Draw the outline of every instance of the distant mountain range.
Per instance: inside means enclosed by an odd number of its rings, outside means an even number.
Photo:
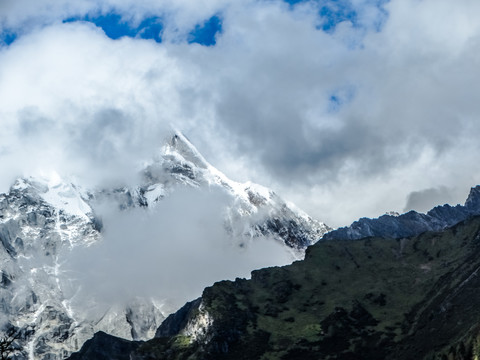
[[[239,248],[261,237],[274,241],[291,250],[292,256],[302,257],[306,247],[315,242],[330,228],[284,201],[271,190],[257,184],[233,182],[208,163],[182,133],[175,133],[166,141],[155,158],[142,168],[139,185],[114,188],[86,189],[55,174],[46,178],[19,178],[7,193],[0,195],[0,317],[4,326],[18,328],[22,335],[18,342],[22,350],[17,352],[16,359],[61,360],[77,349],[97,331],[104,331],[128,339],[147,339],[153,336],[162,320],[173,310],[165,305],[165,299],[135,298],[127,304],[112,304],[107,308],[97,309],[94,301],[80,301],[77,297],[78,289],[72,275],[63,269],[74,249],[91,247],[103,241],[103,224],[97,208],[101,204],[107,203],[126,212],[133,208],[154,209],[161,200],[186,187],[208,194],[218,192],[229,198],[228,207],[218,210],[224,217],[224,235],[226,240],[234,238]],[[217,269],[220,277],[223,270]]]
[[[459,205],[453,206],[446,204],[442,206],[438,206],[429,211],[425,214],[414,211],[410,211],[401,215],[384,215],[376,219],[362,218],[347,227],[343,227],[329,232],[324,235],[323,240],[344,239],[358,239],[375,236],[383,237],[398,238],[414,236],[426,231],[438,231],[454,225],[474,215],[480,215],[480,185],[472,188],[464,205]]]

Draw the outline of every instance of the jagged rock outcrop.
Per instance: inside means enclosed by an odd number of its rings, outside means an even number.
[[[187,328],[188,320],[194,317],[194,312],[197,312],[201,304],[201,300],[200,298],[193,301],[186,303],[184,306],[174,313],[168,316],[162,323],[155,333],[155,337],[168,337],[176,335],[182,331],[183,329]]]

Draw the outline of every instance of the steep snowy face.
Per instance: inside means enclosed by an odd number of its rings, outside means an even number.
[[[77,349],[98,330],[129,339],[150,339],[166,315],[173,310],[166,300],[136,298],[127,304],[111,304],[107,307],[81,297],[75,275],[65,270],[65,262],[71,258],[74,249],[93,247],[103,241],[102,220],[96,213],[97,205],[105,201],[115,204],[128,213],[129,209],[139,207],[146,209],[155,208],[160,201],[183,186],[204,191],[211,188],[225,193],[232,198],[224,212],[225,237],[239,238],[238,244],[253,240],[257,237],[266,236],[286,245],[299,256],[305,247],[319,239],[328,227],[288,204],[269,189],[252,183],[238,183],[230,180],[206,161],[183,135],[177,133],[163,146],[156,159],[145,166],[139,186],[114,189],[85,189],[54,174],[44,178],[18,179],[7,194],[0,194],[0,321],[23,330],[20,342],[23,350],[17,354],[18,358],[60,360]]]
[[[8,194],[0,194],[0,265],[1,275],[0,292],[1,316],[2,324],[8,324],[17,328],[29,330],[22,332],[22,337],[19,341],[24,351],[16,355],[20,358],[39,359],[62,359],[76,349],[98,330],[110,330],[115,334],[130,338],[146,338],[152,335],[165,316],[151,301],[141,300],[120,308],[102,309],[103,313],[89,311],[95,304],[81,307],[76,300],[78,289],[71,274],[64,271],[62,266],[74,248],[90,246],[101,240],[101,226],[89,203],[94,198],[91,194],[70,183],[62,181],[57,175],[44,179],[18,179]]]
[[[133,207],[155,207],[156,203],[179,188],[184,187],[192,187],[201,190],[212,189],[228,193],[232,200],[232,205],[226,208],[225,227],[229,235],[250,239],[260,236],[269,236],[298,251],[300,257],[303,249],[319,240],[325,233],[331,230],[327,225],[312,218],[292,204],[287,203],[271,190],[260,185],[251,182],[241,183],[230,180],[217,169],[208,163],[188,139],[180,133],[175,133],[164,145],[155,159],[146,165],[142,173],[142,183],[135,187],[128,187],[116,189],[105,189],[94,192],[94,199],[99,202],[115,200],[121,209],[127,209]]]
[[[3,320],[20,328],[29,327],[33,330],[28,337],[23,339],[24,356],[34,357],[54,355],[60,357],[75,348],[68,340],[72,338],[70,334],[78,330],[75,316],[71,312],[68,299],[64,296],[65,276],[59,271],[63,253],[76,246],[90,244],[98,240],[99,233],[90,208],[81,194],[73,186],[43,180],[20,179],[12,187],[9,193],[0,195],[0,255],[2,259],[1,266],[3,283],[0,292]]]
[[[331,229],[326,225],[312,218],[292,204],[288,204],[271,190],[260,185],[249,182],[239,183],[231,180],[207,162],[185,136],[177,132],[163,147],[157,159],[146,166],[144,173],[145,184],[138,191],[134,191],[138,196],[134,203],[147,206],[154,206],[155,202],[172,192],[180,184],[200,188],[217,188],[230,194],[234,203],[226,210],[225,227],[231,235],[252,238],[259,236],[269,236],[284,243],[294,249],[301,250],[315,242],[325,233]]]

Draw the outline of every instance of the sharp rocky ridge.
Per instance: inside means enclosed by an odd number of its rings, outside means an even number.
[[[478,185],[471,189],[465,204],[453,206],[447,204],[435,207],[426,213],[420,213],[413,210],[401,215],[395,214],[386,214],[377,218],[372,219],[368,218],[362,218],[354,222],[349,227],[344,227],[328,232],[323,236],[323,240],[346,239],[353,240],[368,237],[378,237],[401,238],[417,235],[427,231],[439,231],[452,226],[472,216],[480,215],[480,186]]]
[[[182,133],[178,132],[165,143],[158,157],[146,165],[142,173],[143,180],[141,185],[134,188],[127,188],[98,192],[96,198],[115,196],[118,200],[120,207],[125,208],[133,206],[154,207],[156,203],[182,185],[200,189],[205,188],[217,188],[231,195],[233,200],[233,205],[226,209],[225,228],[231,235],[244,237],[248,239],[260,236],[269,236],[285,244],[291,248],[301,251],[318,240],[324,234],[332,228],[312,218],[293,204],[285,202],[273,191],[263,186],[251,182],[241,183],[229,179],[217,169],[208,163],[189,140]]]
[[[261,236],[267,236],[291,249],[294,254],[300,256],[305,248],[319,239],[330,228],[284,201],[271,190],[253,183],[239,183],[231,180],[208,163],[183,134],[177,132],[165,143],[157,157],[143,168],[140,184],[134,187],[128,186],[112,189],[86,189],[57,175],[46,178],[18,178],[7,194],[0,194],[0,320],[4,327],[13,327],[20,330],[21,336],[18,341],[21,348],[16,355],[16,359],[37,359],[52,360],[63,359],[76,350],[97,331],[103,331],[127,339],[140,340],[152,337],[163,319],[173,310],[164,303],[155,299],[133,299],[128,305],[114,304],[100,312],[91,310],[95,307],[94,303],[83,304],[84,310],[80,312],[75,285],[61,265],[74,248],[93,246],[102,240],[102,222],[95,211],[95,205],[103,201],[112,201],[122,209],[126,210],[137,207],[150,208],[182,186],[197,188],[200,192],[207,188],[215,188],[232,196],[231,206],[225,209],[225,235],[252,241]]]

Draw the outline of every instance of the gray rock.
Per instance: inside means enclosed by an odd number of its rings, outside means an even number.
[[[439,231],[452,226],[472,216],[480,214],[480,185],[472,188],[464,206],[459,205],[455,206],[445,205],[436,207],[425,214],[412,211],[406,213],[398,216],[386,215],[374,219],[362,218],[347,227],[343,227],[328,233],[323,236],[322,240],[345,239],[350,239],[350,240],[376,236],[381,237],[401,238],[417,235],[426,231]]]

